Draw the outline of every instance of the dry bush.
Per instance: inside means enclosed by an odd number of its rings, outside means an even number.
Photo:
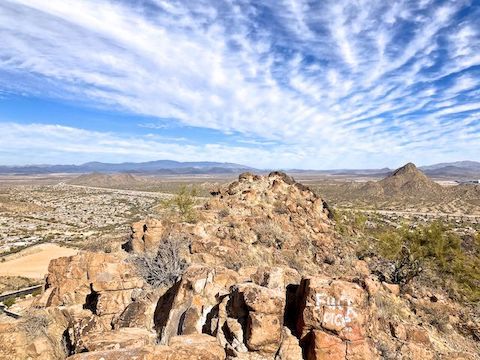
[[[253,230],[257,235],[258,243],[268,247],[274,247],[280,249],[282,248],[284,243],[288,240],[287,236],[278,224],[271,220],[268,221],[257,223]]]
[[[183,251],[187,244],[181,240],[169,237],[162,242],[157,253],[152,256],[148,254],[141,256],[134,256],[133,261],[136,266],[139,273],[144,279],[149,284],[155,288],[173,285],[183,273],[186,267],[186,262],[182,255]]]
[[[109,238],[107,239],[103,237],[94,237],[96,238],[91,238],[84,241],[80,241],[68,243],[64,244],[67,246],[73,246],[82,250],[94,252],[98,252],[111,253],[114,249],[116,245],[116,241],[118,241],[118,239]]]
[[[22,317],[22,321],[20,325],[25,332],[28,336],[28,337],[32,339],[41,335],[46,335],[48,326],[51,324],[51,319],[45,313],[41,313],[33,311],[29,311]]]
[[[223,260],[224,266],[230,269],[237,271],[243,267],[275,266],[279,264],[279,258],[277,250],[270,251],[269,249],[263,248],[251,248],[249,250],[242,248],[237,253],[229,252],[223,256]]]
[[[409,310],[404,304],[400,298],[391,296],[385,295],[380,292],[374,295],[374,301],[377,307],[377,313],[380,318],[391,320],[393,319],[404,320],[404,321],[409,319]]]
[[[218,213],[218,217],[220,218],[224,218],[228,216],[229,216],[230,213],[228,209],[225,208],[225,209],[220,210]]]
[[[277,201],[274,205],[274,212],[279,215],[285,215],[290,213],[287,207],[283,202]]]

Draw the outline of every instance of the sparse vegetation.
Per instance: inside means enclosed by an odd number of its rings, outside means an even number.
[[[257,236],[258,243],[268,247],[274,247],[280,249],[282,248],[283,244],[287,239],[285,234],[282,230],[279,224],[271,220],[263,222],[259,222],[253,229]]]
[[[22,328],[31,339],[38,337],[39,335],[46,334],[47,329],[51,322],[51,319],[44,313],[34,311],[36,310],[31,310],[25,314],[21,323]]]
[[[467,301],[476,302],[480,300],[480,242],[477,238],[471,246],[470,251],[464,251],[461,238],[438,220],[425,225],[418,226],[414,228],[404,225],[397,228],[385,227],[379,230],[370,231],[365,237],[362,243],[363,248],[359,253],[365,253],[365,246],[372,252],[378,255],[389,263],[392,270],[388,280],[394,283],[405,285],[423,272],[429,276],[436,276],[435,282],[441,281],[452,296],[463,298]]]
[[[161,205],[165,209],[172,213],[176,214],[180,217],[181,221],[192,223],[196,222],[198,215],[195,206],[197,202],[196,198],[198,194],[196,188],[193,187],[181,186],[175,195],[171,198],[163,201]]]
[[[12,298],[8,298],[3,301],[3,304],[8,308],[15,304],[16,301],[14,297],[10,297]]]
[[[228,216],[229,214],[229,210],[225,208],[225,209],[220,210],[218,213],[219,218],[224,218]]]
[[[146,254],[142,256],[137,256],[133,258],[133,261],[136,266],[139,273],[144,279],[149,284],[156,288],[166,286],[170,286],[175,283],[182,274],[187,265],[182,253],[188,245],[184,241],[170,237],[168,237],[162,241],[162,242],[157,253],[153,256]]]
[[[76,244],[80,249],[89,251],[111,253],[113,247],[111,241],[102,237],[98,238],[95,238],[83,241],[77,241]]]

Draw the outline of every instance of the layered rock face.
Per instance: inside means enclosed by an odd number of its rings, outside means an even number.
[[[71,257],[54,260],[50,265],[44,293],[33,305],[48,320],[42,331],[30,335],[19,325],[0,326],[0,358],[100,360],[119,359],[200,359],[204,360],[233,359],[263,360],[332,359],[350,360],[390,358],[394,359],[475,358],[472,352],[463,353],[445,346],[441,350],[431,338],[432,334],[420,325],[421,320],[410,312],[408,325],[395,314],[393,305],[406,307],[406,300],[400,298],[396,286],[382,283],[370,273],[365,263],[338,254],[339,241],[335,236],[328,206],[310,190],[282,173],[259,176],[246,173],[240,176],[238,181],[216,191],[199,212],[199,220],[196,224],[176,223],[152,219],[133,224],[131,238],[127,247],[131,253],[84,253]],[[181,253],[189,265],[172,286],[154,288],[141,277],[132,259],[144,256],[153,256],[171,237],[188,244]],[[28,327],[28,319],[18,322]],[[16,326],[15,337],[8,334]]]

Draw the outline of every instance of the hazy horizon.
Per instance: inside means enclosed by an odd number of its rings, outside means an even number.
[[[179,163],[205,163],[234,164],[258,170],[283,170],[287,171],[296,170],[314,171],[357,170],[380,170],[384,169],[395,170],[409,163],[413,163],[410,161],[401,164],[382,167],[375,167],[365,168],[353,167],[311,168],[300,167],[292,168],[270,167],[272,168],[257,168],[248,164],[227,162],[219,162],[211,160],[206,160],[204,161],[185,161]],[[158,160],[131,162],[105,162],[98,160],[93,160],[85,162],[75,163],[36,163],[16,164],[6,165],[0,163],[0,167],[25,167],[46,166],[44,167],[53,166],[79,166],[91,163],[103,163],[120,165],[124,163],[135,163],[135,164],[148,162],[171,161],[176,161],[169,159],[156,159]],[[458,160],[452,162],[444,163],[447,164],[469,162],[480,164],[480,162],[472,160]],[[429,163],[415,164],[418,168],[427,166],[443,164],[444,162],[439,163]]]

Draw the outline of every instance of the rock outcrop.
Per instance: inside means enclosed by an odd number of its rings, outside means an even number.
[[[131,238],[126,247],[139,254],[150,251],[161,245],[162,241],[169,237],[180,238],[189,243],[191,252],[191,262],[204,263],[238,269],[243,266],[270,263],[291,267],[308,269],[324,262],[333,247],[333,229],[330,210],[324,201],[308,188],[296,182],[290,177],[282,173],[275,172],[267,176],[259,176],[248,173],[240,175],[239,180],[213,192],[213,197],[204,204],[199,216],[202,219],[195,224],[171,224],[151,219],[133,224]]]
[[[397,285],[383,283],[372,274],[364,261],[359,261],[334,233],[330,210],[325,202],[309,189],[282,173],[271,173],[267,177],[245,173],[238,180],[216,191],[200,210],[197,223],[173,223],[166,220],[149,219],[133,224],[131,237],[126,247],[131,253],[81,253],[75,256],[54,260],[50,265],[44,293],[34,304],[36,313],[41,313],[45,320],[42,330],[29,338],[28,331],[14,329],[18,324],[0,325],[0,357],[11,358],[93,360],[126,359],[276,360],[321,359],[361,360],[385,359],[476,358],[474,342],[465,342],[462,353],[458,347],[447,347],[439,334],[422,324],[422,320],[409,306],[418,300],[403,298]],[[132,259],[155,255],[171,238],[187,244],[181,255],[187,263],[186,270],[173,284],[154,289],[141,275]]]

